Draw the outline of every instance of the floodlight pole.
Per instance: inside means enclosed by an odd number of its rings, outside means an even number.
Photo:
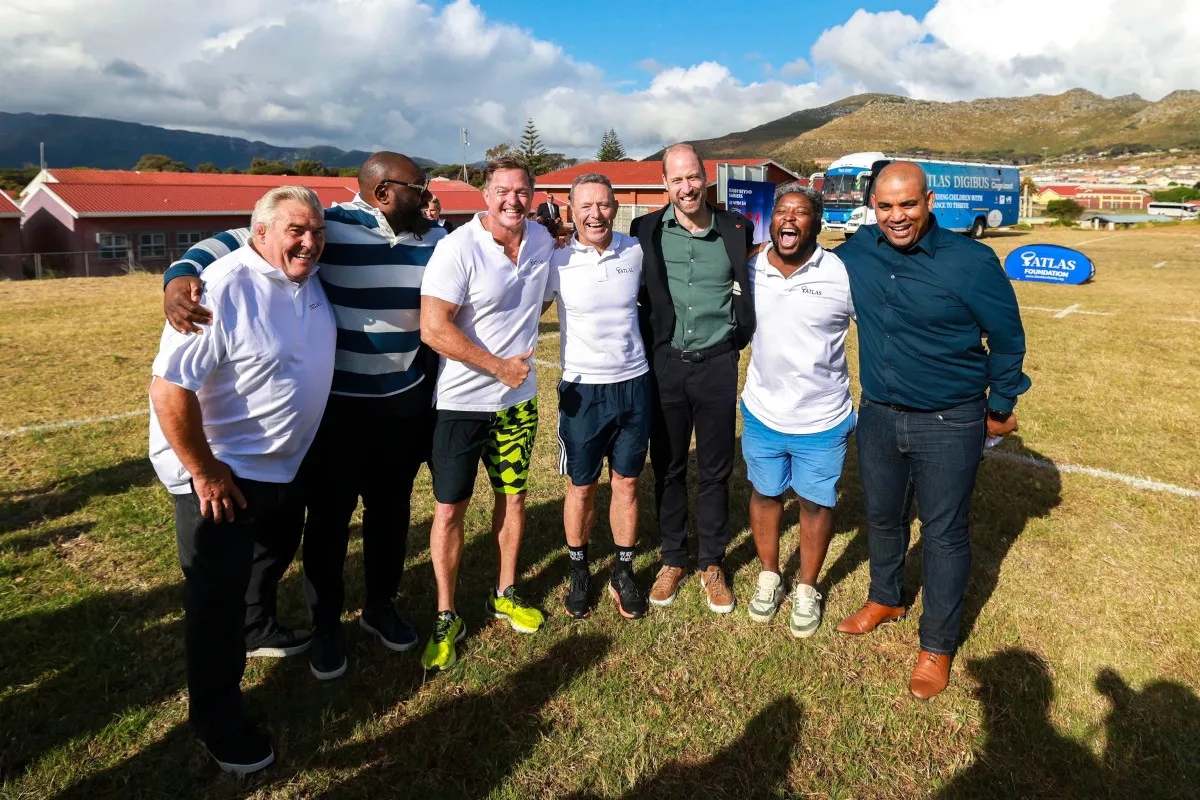
[[[468,134],[468,128],[462,127],[460,136],[462,148],[462,180],[469,183],[467,164],[467,149],[469,145]]]

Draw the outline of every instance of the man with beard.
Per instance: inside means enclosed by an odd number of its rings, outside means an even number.
[[[429,262],[421,287],[421,333],[423,341],[442,356],[435,389],[436,417],[431,465],[436,504],[429,545],[437,584],[437,619],[421,661],[426,669],[446,670],[457,662],[456,644],[464,635],[463,622],[456,612],[455,591],[465,536],[465,519],[481,457],[494,492],[492,531],[497,546],[499,569],[497,582],[484,603],[486,612],[522,633],[535,633],[542,625],[543,613],[523,601],[515,589],[519,549],[524,529],[527,480],[538,419],[536,374],[531,368],[554,240],[541,225],[527,219],[534,188],[534,177],[520,160],[507,156],[489,162],[484,172],[486,209],[445,239]]]
[[[392,651],[408,651],[419,642],[412,626],[397,613],[394,603],[404,568],[413,481],[421,463],[428,458],[430,434],[433,354],[419,342],[420,283],[434,245],[446,235],[441,228],[431,228],[421,212],[428,198],[428,178],[407,156],[381,150],[366,159],[359,171],[359,194],[351,201],[326,209],[326,242],[319,275],[337,319],[337,352],[331,394],[318,434],[300,472],[308,514],[304,530],[304,582],[315,632],[310,655],[311,671],[321,681],[341,676],[348,667],[340,621],[345,601],[343,572],[351,518],[361,496],[363,502],[363,564],[366,592],[359,624]],[[308,634],[283,628],[275,622],[274,584],[290,562],[269,553],[257,553],[248,602],[246,641],[249,655],[285,656],[308,644]],[[197,272],[245,241],[246,230],[225,232],[194,247],[166,273],[165,305],[169,323],[185,333],[212,319],[199,304]]]
[[[743,430],[742,448],[751,487],[750,520],[761,569],[747,613],[754,621],[767,622],[774,616],[786,594],[779,570],[779,543],[784,494],[790,485],[800,500],[800,573],[792,597],[789,631],[797,638],[811,637],[821,623],[821,596],[815,588],[832,535],[832,509],[855,416],[851,399],[844,343],[854,311],[846,269],[839,258],[817,245],[823,209],[821,194],[796,182],[778,186],[770,227],[770,241],[752,259],[750,267],[757,326],[751,344],[751,358],[742,395]]]
[[[878,224],[864,227],[836,251],[846,264],[858,314],[862,399],[856,437],[867,522],[871,580],[867,604],[838,624],[838,632],[861,635],[905,616],[903,581],[910,534],[910,508],[915,497],[920,520],[924,570],[923,609],[919,630],[920,652],[909,682],[910,692],[919,699],[931,699],[947,686],[951,661],[958,645],[971,557],[968,522],[971,497],[986,435],[1001,436],[1016,430],[1015,403],[1032,384],[1022,370],[1026,342],[1015,293],[994,252],[986,246],[940,228],[932,211],[934,195],[919,164],[894,161],[879,172],[872,190]]]
[[[707,180],[703,163],[692,146],[678,143],[663,151],[663,177],[671,201],[666,207],[633,220],[630,233],[641,243],[646,287],[640,299],[645,340],[651,355],[654,391],[651,453],[663,562],[650,594],[650,603],[663,607],[673,603],[688,566],[687,468],[694,431],[699,482],[696,501],[700,582],[710,610],[729,614],[736,603],[721,566],[729,540],[728,523],[729,482],[734,460],[739,351],[749,342],[756,324],[750,294],[747,255],[753,243],[753,224],[741,214],[711,207],[706,200]]]

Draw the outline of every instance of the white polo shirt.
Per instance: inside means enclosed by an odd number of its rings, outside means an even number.
[[[215,261],[204,271],[201,304],[212,310],[213,321],[198,334],[180,334],[166,324],[152,369],[154,375],[196,393],[201,407],[204,433],[214,456],[241,478],[272,483],[291,483],[315,436],[333,380],[337,323],[320,281],[311,278],[296,285],[246,244]],[[150,458],[159,478],[173,494],[189,494],[191,477],[167,442],[151,403]]]
[[[420,293],[460,306],[454,322],[471,341],[500,359],[515,356],[535,348],[550,259],[556,243],[543,226],[528,219],[515,265],[481,222],[484,211],[439,242],[425,269]],[[518,389],[509,388],[491,374],[458,361],[442,358],[435,390],[435,407],[444,410],[495,412],[511,407],[537,396],[536,376],[531,357],[528,377]]]
[[[807,434],[825,431],[841,423],[853,410],[844,344],[854,310],[846,269],[839,257],[819,246],[810,260],[787,279],[768,260],[769,245],[750,262],[751,282],[757,325],[751,344],[751,356],[742,398],[748,410],[768,427],[785,434]]]
[[[614,231],[612,242],[603,254],[572,237],[568,245],[552,253],[545,297],[546,303],[556,297],[560,330],[560,354],[564,381],[589,384],[615,383],[638,377],[649,370],[638,322],[637,297],[642,282],[642,250],[638,240]]]

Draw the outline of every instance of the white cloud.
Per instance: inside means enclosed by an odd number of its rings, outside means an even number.
[[[1200,40],[1198,0],[1061,0],[1010,0],[984,7],[973,0],[942,0],[921,20],[898,12],[856,13],[818,38],[807,59],[798,58],[750,83],[713,60],[670,67],[648,55],[636,66],[654,77],[643,90],[608,80],[601,70],[525,30],[491,19],[469,0],[438,7],[415,0],[303,0],[290,4],[258,0],[7,0],[0,4],[0,99],[4,109],[93,115],[298,144],[332,143],[345,148],[386,147],[428,157],[456,159],[459,126],[469,127],[476,158],[493,143],[517,137],[526,117],[534,117],[549,148],[581,156],[593,152],[603,131],[615,126],[630,153],[645,153],[675,139],[717,136],[864,90],[893,91],[931,100],[1051,92],[1081,86],[1109,96],[1134,91],[1151,98],[1200,83],[1195,41]]]
[[[1200,39],[1200,2],[1157,0],[1008,0],[984,5],[974,0],[941,0],[921,21],[899,12],[869,13],[859,9],[845,24],[826,30],[812,47],[813,60],[868,88],[935,100],[954,100],[1060,92],[1077,86],[1108,96],[1135,92],[1154,100],[1175,89],[1194,88],[1200,83],[1200,58],[1195,42]]]
[[[780,74],[786,77],[802,77],[806,76],[811,72],[811,68],[808,62],[803,58],[797,58],[792,61],[785,64],[780,68]]]

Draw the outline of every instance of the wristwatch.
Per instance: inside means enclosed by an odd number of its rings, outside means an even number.
[[[1002,412],[990,409],[987,412],[988,418],[999,423],[1006,423],[1012,416],[1012,412]]]

